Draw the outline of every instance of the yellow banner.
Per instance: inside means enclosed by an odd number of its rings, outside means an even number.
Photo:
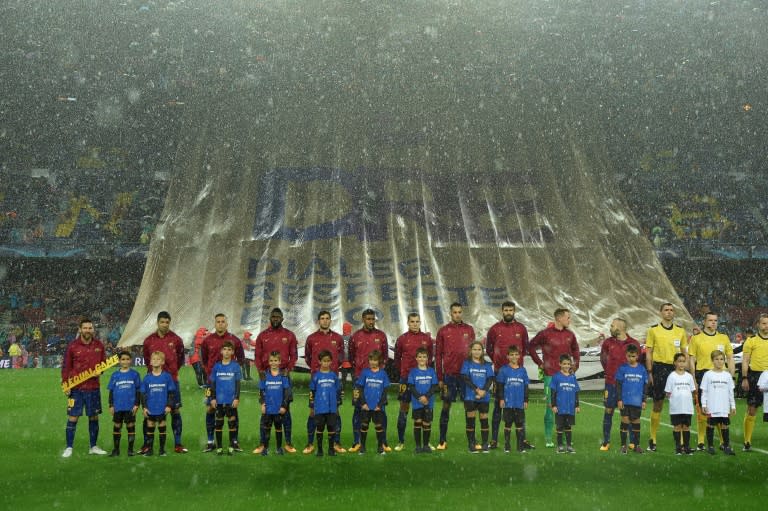
[[[113,356],[95,366],[95,367],[82,372],[75,376],[70,378],[61,384],[62,390],[65,393],[81,383],[95,376],[102,374],[103,372],[119,363],[119,355],[113,355]]]

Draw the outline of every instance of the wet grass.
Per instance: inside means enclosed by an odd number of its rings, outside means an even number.
[[[448,451],[431,455],[413,455],[409,424],[406,451],[385,456],[347,454],[334,458],[297,455],[258,457],[248,453],[257,444],[257,399],[254,382],[246,382],[241,415],[241,441],[248,454],[219,457],[199,452],[205,441],[201,391],[194,386],[190,370],[182,371],[184,406],[184,440],[191,451],[188,455],[171,454],[165,458],[108,458],[87,455],[87,429],[82,422],[78,428],[73,458],[59,458],[64,445],[65,401],[58,388],[58,371],[51,370],[0,371],[0,381],[7,394],[0,408],[0,453],[3,468],[0,484],[4,509],[103,509],[125,505],[199,509],[225,506],[234,509],[276,505],[339,510],[365,506],[374,509],[487,509],[493,505],[523,509],[615,509],[623,504],[638,510],[662,507],[688,509],[695,505],[708,508],[743,503],[742,508],[753,508],[764,493],[764,475],[768,469],[768,453],[756,452],[729,457],[698,454],[689,458],[673,456],[670,429],[661,426],[658,453],[621,456],[616,449],[606,453],[598,451],[602,414],[599,393],[582,393],[583,406],[574,433],[576,455],[558,455],[543,447],[543,402],[535,391],[528,415],[529,438],[539,447],[525,456],[495,451],[483,456],[466,453],[461,406],[453,406]],[[297,376],[297,397],[293,407],[295,444],[302,447],[305,437],[306,404],[305,375]],[[100,446],[111,449],[111,426],[108,415],[101,415]],[[758,421],[753,441],[757,448],[768,446],[768,428]],[[740,445],[744,403],[741,399],[733,430],[736,445]],[[394,444],[396,437],[396,406],[389,405],[389,441]],[[350,404],[345,405],[344,444],[350,444]],[[647,422],[643,423],[642,437],[647,440]]]

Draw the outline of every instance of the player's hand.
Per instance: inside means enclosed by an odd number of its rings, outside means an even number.
[[[576,406],[578,407],[575,407],[575,411],[577,414],[580,413],[580,407]]]
[[[426,405],[429,403],[429,399],[425,396],[420,396],[419,398],[419,402],[424,405]]]
[[[523,408],[526,409],[528,408],[528,403],[526,400],[523,405]]]
[[[552,409],[553,413],[556,414],[558,413],[558,409],[557,406],[553,406]]]
[[[279,410],[279,414],[282,415],[284,415],[286,412],[287,411],[286,408],[282,407]]]
[[[148,410],[145,407],[143,410],[143,415],[145,418],[149,416]]]
[[[623,410],[624,406],[622,399],[617,401],[617,406],[619,410]],[[644,403],[643,404],[644,406]]]
[[[234,399],[231,406],[233,407],[231,408],[238,408],[239,404],[239,399]]]
[[[735,409],[731,409],[729,413],[730,418],[731,417],[735,416],[736,412],[736,410]]]
[[[114,406],[110,406],[109,409],[109,411],[110,415],[114,416],[115,410],[114,411]]]
[[[748,392],[750,388],[748,379],[742,379],[741,386],[742,390],[746,392]]]
[[[217,402],[215,398],[210,400],[210,407],[214,409],[217,407]]]
[[[486,392],[486,390],[482,389],[477,389],[476,392],[477,397],[480,399],[481,399],[485,396]]]
[[[652,373],[650,372],[652,371],[647,371],[648,373],[648,384],[651,386],[653,386],[654,382]]]
[[[505,400],[501,399],[503,400],[499,400],[499,406],[501,409],[505,408]]]
[[[644,400],[641,405],[641,409],[644,410],[646,409],[646,403]]]
[[[136,405],[134,405],[131,410],[132,415],[135,415],[138,409],[138,406]]]
[[[265,414],[266,410],[266,406],[263,402],[260,407],[262,415],[263,414]]]
[[[365,402],[361,407],[362,410],[368,411],[370,410],[367,404]]]
[[[701,408],[703,415],[707,415],[708,417],[709,413],[707,407],[703,407]]]
[[[166,406],[165,409],[165,413],[167,414],[171,412],[172,411],[170,406]]]
[[[314,407],[311,407],[309,410],[309,415],[310,417],[314,417]]]

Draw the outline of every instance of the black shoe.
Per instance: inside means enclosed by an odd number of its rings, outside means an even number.
[[[651,452],[655,452],[657,449],[656,443],[651,440],[649,440],[649,444],[647,450]]]
[[[745,442],[743,446],[743,450],[744,452],[748,452],[752,450],[752,447],[750,442]]]
[[[494,450],[498,448],[498,442],[494,440],[490,442],[488,446],[489,449]]]
[[[522,445],[523,449],[527,450],[531,450],[535,449],[535,446],[531,444],[528,440],[524,440]]]
[[[136,456],[135,455],[135,453],[133,449],[129,449],[127,452],[127,456],[130,457]]]
[[[120,453],[119,449],[113,449],[109,455],[109,457],[117,457],[121,454]]]
[[[234,451],[235,452],[243,452],[243,450],[240,446],[239,442],[233,442],[232,447],[232,448]]]
[[[214,443],[208,443],[206,447],[202,452],[206,453],[213,452],[217,449],[216,448]]]
[[[735,452],[733,450],[730,446],[724,446],[723,450],[724,454],[732,456],[735,456]]]
[[[166,451],[163,449],[159,451],[159,456],[164,457],[168,456],[167,455]]]
[[[714,448],[714,447],[711,446],[707,448],[707,452],[711,455],[714,455],[716,452]]]
[[[150,450],[149,446],[145,445],[143,445],[139,451],[140,456],[141,455],[144,455],[146,452]]]
[[[705,445],[706,444],[700,443],[696,445],[698,446],[697,447],[696,450],[699,451],[704,451],[706,450]]]
[[[322,448],[320,448],[316,450],[316,456],[318,457],[322,457],[324,456],[324,452],[323,452]]]
[[[151,448],[141,453],[141,456],[148,457],[152,456],[153,455],[153,451]]]

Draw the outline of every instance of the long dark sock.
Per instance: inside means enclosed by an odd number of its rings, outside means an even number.
[[[559,430],[556,430],[556,439],[558,447],[563,445],[562,440],[563,442],[563,432]]]
[[[319,457],[323,455],[323,441],[324,433],[320,430],[316,431],[316,445],[317,443],[316,453]]]
[[[423,423],[422,426],[422,446],[424,447],[428,447],[429,445],[431,433],[431,423]]]
[[[167,434],[166,430],[167,426],[163,425],[158,427],[159,435],[159,446],[160,452],[164,452],[165,450],[166,440]]]
[[[215,434],[216,448],[223,448],[223,431],[224,417],[216,417],[215,420],[215,431],[214,429]]]
[[[283,437],[283,431],[282,426],[276,424],[275,431],[276,447],[278,448],[282,447]]]
[[[488,445],[489,435],[489,421],[487,417],[485,418],[480,418],[481,442],[484,447]]]
[[[118,423],[114,423],[113,428],[113,450],[119,450],[121,439],[121,434],[122,424]]]
[[[148,420],[145,416],[142,421],[142,429],[143,445],[147,446],[149,441],[148,436]]]
[[[726,446],[730,447],[730,439],[729,430],[728,428],[724,428],[720,430],[722,435],[723,445]]]
[[[676,451],[679,451],[682,447],[682,438],[681,431],[673,431],[673,437]]]
[[[611,434],[613,413],[609,413],[605,412],[603,419],[603,442],[607,444],[610,442],[610,438]]]
[[[212,409],[210,412],[206,412],[206,425],[207,441],[209,444],[214,443],[215,418],[215,413]]]
[[[572,431],[571,429],[567,429],[566,431],[565,429],[565,435],[567,447],[572,445]]]
[[[501,420],[501,409],[499,405],[499,401],[495,399],[494,404],[494,408],[492,413],[491,428],[491,438],[492,442],[497,443]]]
[[[314,438],[316,427],[315,421],[313,416],[309,416],[307,420],[307,426],[308,440],[307,444],[310,445],[314,443]]]
[[[367,433],[368,431],[367,426],[365,426],[365,429],[361,429],[359,435],[360,440],[360,444],[364,449],[366,446],[367,437]]]
[[[524,427],[519,427],[517,428],[516,429],[516,435],[517,447],[520,451],[523,447],[524,439],[525,441],[524,434]],[[510,436],[507,433],[506,437]]]
[[[626,423],[622,422],[620,425],[620,439],[622,447],[627,445],[628,430],[628,426],[630,426]]]
[[[66,430],[65,428],[66,443],[67,447],[72,448],[74,440],[77,424],[77,422],[73,422],[69,420],[67,420]]]
[[[128,448],[131,452],[134,448],[135,438],[135,423],[132,423],[127,425],[128,447]]]
[[[398,442],[402,444],[405,442],[405,432],[407,423],[407,419],[408,411],[400,411],[398,415],[397,426],[398,438]]]
[[[286,444],[292,444],[292,418],[290,409],[288,409],[284,415],[282,421],[283,425],[284,437]]]
[[[633,442],[636,446],[640,444],[640,433],[641,425],[638,423],[634,423],[631,425],[632,427]]]
[[[510,446],[511,442],[511,425],[509,426],[505,425],[504,428],[504,439],[505,447]]]
[[[439,442],[442,443],[446,442],[449,418],[449,409],[443,408],[440,415],[439,432]]]
[[[174,439],[175,445],[179,445],[182,443],[181,439],[182,433],[182,418],[180,413],[177,409],[171,415],[171,423]]]
[[[714,435],[714,427],[708,425],[707,427],[706,434],[706,438],[708,447],[713,447]]]
[[[91,447],[96,446],[99,432],[99,423],[98,419],[94,420],[90,420],[90,417],[88,422],[89,430],[89,438]]]
[[[156,426],[150,426],[148,423],[145,431],[146,435],[146,442],[145,444],[147,448],[152,449],[154,444],[155,432]]]
[[[383,427],[380,425],[376,427],[376,433],[377,441],[379,449],[383,448],[383,447],[386,443],[386,438],[385,433]]]
[[[413,426],[413,434],[416,448],[420,448],[422,445],[422,421],[414,421]]]
[[[239,431],[239,416],[238,409],[234,408],[232,411],[232,415],[229,421],[229,434],[230,444],[234,445],[238,443]]]
[[[466,434],[467,440],[469,445],[472,446],[476,445],[475,426],[475,417],[466,417]]]
[[[683,446],[686,450],[690,448],[690,430],[685,430],[682,432],[683,438]]]

